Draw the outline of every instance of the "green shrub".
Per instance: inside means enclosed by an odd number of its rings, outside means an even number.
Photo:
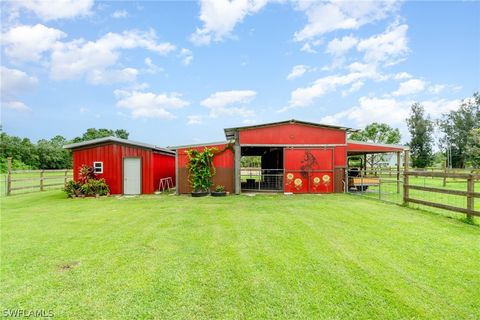
[[[225,187],[221,185],[217,185],[215,188],[215,191],[218,192],[223,192],[225,191]]]
[[[79,196],[81,193],[81,183],[73,180],[71,180],[66,183],[65,182],[64,191],[67,195],[67,196],[71,198]]]
[[[110,191],[105,179],[97,179],[92,167],[85,165],[83,165],[79,171],[80,177],[79,181],[68,181],[65,185],[64,190],[68,197],[89,196],[102,196],[109,195]]]
[[[110,194],[109,193],[109,188],[105,181],[105,179],[101,178],[103,179],[91,179],[87,180],[87,182],[82,185],[81,186],[81,190],[83,195],[88,196],[94,196],[98,195],[102,196]]]

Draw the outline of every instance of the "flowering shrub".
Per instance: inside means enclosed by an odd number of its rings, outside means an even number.
[[[80,175],[79,181],[69,181],[65,184],[64,191],[68,197],[91,196],[100,196],[109,195],[110,191],[105,179],[97,179],[94,171],[91,166],[83,165],[80,169],[79,175]]]

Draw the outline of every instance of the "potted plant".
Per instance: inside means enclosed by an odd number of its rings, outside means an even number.
[[[215,188],[215,191],[213,191],[212,190],[211,195],[215,197],[226,196],[226,194],[225,187],[221,185],[217,185]]]
[[[212,184],[212,180],[213,176],[216,172],[213,163],[213,159],[215,154],[216,148],[205,148],[202,152],[194,149],[187,150],[186,153],[188,158],[188,162],[187,166],[189,181],[192,189],[191,193],[193,197],[200,197],[208,195]]]

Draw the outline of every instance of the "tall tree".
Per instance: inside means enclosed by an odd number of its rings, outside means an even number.
[[[107,137],[112,136],[119,138],[126,139],[128,139],[129,135],[129,133],[124,129],[119,129],[115,130],[103,128],[98,129],[94,128],[90,128],[86,130],[86,131],[82,136],[74,138],[72,141],[74,143],[91,140],[99,138]]]
[[[387,124],[383,123],[376,123],[376,122],[366,126],[363,130],[350,134],[349,138],[353,140],[360,141],[378,143],[392,144],[396,144],[400,143],[401,137],[400,132],[398,128],[393,128]],[[385,155],[379,154],[371,154],[367,156],[367,163],[370,164],[372,169],[381,162],[390,160]]]
[[[63,146],[68,143],[65,138],[58,135],[50,140],[43,139],[38,141],[37,146],[37,152],[39,160],[39,169],[58,169],[71,168],[72,166],[71,153],[67,150],[63,149]]]
[[[387,124],[383,123],[378,123],[374,122],[374,123],[368,125],[362,130],[355,132],[350,135],[350,139],[360,141],[378,143],[394,144],[398,144],[401,140],[401,136],[400,132],[398,128],[393,128]]]
[[[443,116],[439,122],[439,126],[444,135],[440,141],[443,148],[450,149],[452,161],[451,165],[454,167],[461,168],[465,167],[467,156],[466,148],[469,135],[472,130],[480,128],[480,93],[476,92],[471,99],[464,99],[457,110],[453,110]]]
[[[476,128],[478,129],[473,129],[471,130],[467,140],[466,153],[467,159],[471,164],[474,168],[480,168],[480,128]]]
[[[423,106],[418,103],[414,103],[411,107],[410,117],[406,119],[411,138],[409,145],[411,153],[412,165],[417,168],[424,168],[431,165],[433,162],[433,152],[432,148],[433,140],[433,123],[429,118],[425,116],[425,111]]]

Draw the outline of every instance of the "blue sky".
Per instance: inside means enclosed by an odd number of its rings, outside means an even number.
[[[4,132],[37,140],[60,134],[68,138],[76,137],[90,127],[123,128],[129,131],[131,139],[164,146],[223,140],[223,128],[290,119],[296,119],[361,128],[374,121],[387,123],[402,130],[404,140],[408,138],[404,120],[413,101],[421,102],[433,119],[457,107],[460,99],[469,97],[480,88],[480,2],[424,2],[271,1],[129,2],[74,1],[52,2],[29,0],[1,3],[1,119]]]

